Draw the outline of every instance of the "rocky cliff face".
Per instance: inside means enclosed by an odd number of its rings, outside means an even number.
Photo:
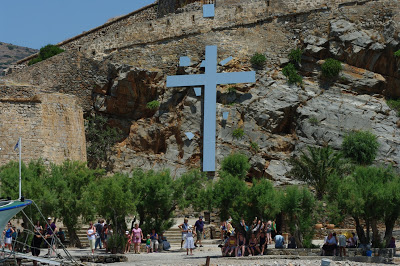
[[[206,45],[218,45],[218,61],[232,55],[234,59],[226,65],[218,67],[218,71],[231,72],[252,70],[249,59],[256,51],[267,55],[267,63],[264,69],[256,71],[256,83],[235,85],[236,91],[228,90],[228,86],[218,86],[217,91],[217,166],[226,155],[235,152],[248,154],[252,167],[249,175],[260,178],[269,178],[279,185],[298,182],[285,176],[290,167],[286,160],[308,145],[331,145],[335,148],[340,148],[343,136],[349,131],[361,129],[370,131],[377,135],[381,145],[376,163],[392,163],[397,169],[400,165],[399,117],[386,105],[385,97],[400,97],[400,60],[392,54],[400,48],[400,4],[396,1],[383,0],[379,1],[357,1],[342,6],[317,8],[308,11],[282,14],[274,18],[263,17],[256,5],[265,5],[265,1],[243,3],[219,8],[246,15],[250,18],[255,11],[259,22],[246,22],[247,16],[239,20],[226,16],[226,25],[217,25],[176,37],[132,45],[92,58],[80,53],[66,52],[52,59],[51,64],[44,62],[5,77],[9,81],[33,83],[37,80],[45,80],[43,90],[77,94],[86,113],[95,112],[108,116],[111,124],[122,129],[123,135],[110,154],[115,171],[129,172],[134,168],[155,169],[168,168],[177,175],[191,168],[201,166],[202,155],[202,96],[197,97],[192,88],[165,88],[166,75],[203,73],[200,67]],[[304,83],[301,87],[288,85],[280,70],[288,63],[288,52],[300,46],[304,51],[300,70]],[[320,78],[320,65],[328,56],[343,61],[343,70],[336,81],[327,82]],[[183,68],[178,66],[179,56],[191,56],[192,66]],[[149,110],[145,105],[152,100],[160,101],[160,107],[156,110]],[[244,137],[237,139],[233,138],[232,132],[238,128],[244,129]],[[199,17],[201,11],[195,10],[186,15]],[[190,141],[184,132],[192,132],[196,136]],[[222,119],[222,112],[230,112],[227,121]],[[58,68],[64,69],[51,75],[50,70]],[[156,27],[157,19],[151,25]],[[254,149],[254,142],[260,149]]]

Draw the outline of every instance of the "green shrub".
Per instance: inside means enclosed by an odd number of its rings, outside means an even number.
[[[258,144],[255,142],[250,142],[250,145],[251,149],[257,153],[259,150],[260,149]]]
[[[291,62],[296,62],[294,63],[300,64],[301,62],[301,58],[303,51],[301,49],[297,48],[298,49],[292,49],[289,54],[289,58]]]
[[[394,53],[394,54],[396,57],[400,57],[400,48],[399,50]]]
[[[47,59],[53,56],[61,53],[65,51],[59,47],[55,45],[48,44],[40,49],[38,57],[34,58],[28,62],[28,65],[32,65],[39,62]]]
[[[221,167],[222,171],[230,175],[244,179],[246,177],[247,173],[251,166],[246,155],[238,153],[236,153],[228,156],[224,158],[221,164]]]
[[[237,90],[236,87],[230,86],[232,87],[228,87],[227,91],[229,92],[227,93],[236,93]]]
[[[310,118],[308,119],[310,124],[314,125],[318,125],[319,123],[319,121],[317,117],[313,116],[310,116],[312,117],[308,117]]]
[[[153,100],[153,101],[147,103],[146,107],[151,110],[153,110],[157,109],[160,105],[160,104],[157,100]]]
[[[243,128],[238,128],[234,130],[233,129],[232,135],[234,138],[239,139],[243,137],[244,136],[244,132]]]
[[[302,77],[298,74],[296,69],[294,65],[291,63],[290,63],[284,67],[282,71],[283,75],[284,75],[287,77],[289,85],[290,84],[301,84],[302,82]]]
[[[353,131],[346,135],[345,136],[342,145],[342,151],[345,157],[352,159],[355,162],[362,165],[368,165],[372,163],[376,157],[379,145],[377,138],[373,133],[366,131]]]
[[[400,98],[398,99],[391,99],[387,100],[387,105],[392,109],[396,111],[397,111],[397,116],[399,116],[400,118]]]
[[[7,47],[9,50],[13,50],[15,47],[12,45],[7,45]]]
[[[251,58],[250,62],[251,62],[252,65],[256,68],[262,68],[264,65],[266,61],[266,57],[262,54],[258,53],[255,53]]]
[[[342,69],[342,66],[340,61],[330,58],[329,58],[325,60],[321,67],[323,76],[328,78],[332,78],[338,76],[338,75]]]

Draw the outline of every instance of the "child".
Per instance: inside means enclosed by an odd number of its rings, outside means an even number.
[[[147,234],[146,244],[147,252],[148,253],[152,252],[151,251],[151,243],[150,234]]]
[[[187,249],[187,255],[189,255],[189,248],[190,250],[190,255],[193,255],[192,250],[193,250],[195,246],[194,245],[194,236],[196,236],[196,233],[194,233],[191,226],[189,226],[188,229],[186,237],[186,241],[183,247]]]
[[[128,253],[130,252],[131,242],[132,238],[131,240],[131,234],[130,236],[129,231],[126,231],[125,234],[125,238],[127,238],[127,244],[126,242],[125,252],[123,253]]]

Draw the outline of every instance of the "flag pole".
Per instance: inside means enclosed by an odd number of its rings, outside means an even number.
[[[20,201],[22,197],[21,188],[21,183],[22,185],[21,178],[21,148],[22,150],[21,136],[19,139],[19,146],[18,144],[19,148],[19,197]]]

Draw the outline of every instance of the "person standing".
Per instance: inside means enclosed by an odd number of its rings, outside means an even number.
[[[342,257],[342,251],[345,257],[346,255],[346,236],[341,233],[339,233],[338,241],[340,257]]]
[[[104,227],[101,220],[97,220],[99,221],[94,225],[96,229],[96,236],[95,245],[95,249],[97,249],[98,245],[101,250],[102,248],[102,242],[101,235]]]
[[[14,230],[10,222],[8,222],[8,227],[6,231],[5,232],[5,245],[7,249],[7,246],[9,250],[12,250],[12,235],[14,232]]]
[[[194,255],[193,254],[192,252],[195,247],[194,244],[194,235],[197,233],[194,233],[191,226],[188,226],[187,232],[186,235],[186,241],[184,247],[187,251],[187,255],[189,255],[189,249],[190,251],[190,255]]]
[[[52,218],[50,217],[48,217],[47,223],[45,226],[46,232],[45,241],[47,241],[48,249],[48,253],[44,256],[51,256],[53,251],[55,251],[56,245],[55,246],[55,241],[57,240],[55,236],[56,236],[57,227],[54,221],[52,223]]]
[[[32,241],[32,250],[31,248],[32,256],[38,257],[40,253],[40,248],[42,241],[42,237],[43,229],[38,220],[37,222],[34,229],[34,235]],[[34,266],[38,265],[37,264],[37,261],[34,260],[33,263]]]
[[[188,224],[188,219],[186,218],[184,218],[184,223],[183,223],[177,226],[180,228],[180,229],[182,233],[181,248],[183,247],[183,244],[186,239],[186,237],[188,230],[189,225]]]
[[[92,222],[90,222],[89,225],[89,227],[87,231],[87,235],[89,242],[90,248],[92,252],[92,257],[94,254],[95,247],[96,235],[96,229]]]
[[[139,224],[136,223],[135,226],[136,227],[132,229],[131,239],[134,244],[134,249],[135,253],[141,254],[140,253],[140,244],[142,240],[144,240],[143,234],[141,229],[139,228]]]
[[[202,247],[203,247],[201,242],[203,234],[204,229],[204,225],[203,216],[199,216],[199,220],[196,221],[194,226],[195,230],[197,236],[196,241],[194,244],[195,247],[197,247],[197,242],[199,242],[201,248]]]

